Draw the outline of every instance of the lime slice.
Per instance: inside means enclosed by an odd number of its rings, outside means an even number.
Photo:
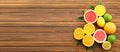
[[[82,28],[76,28],[74,31],[74,38],[78,40],[81,40],[83,38],[84,34],[84,32]]]
[[[82,41],[83,45],[87,47],[91,47],[94,43],[94,38],[90,35],[85,35]]]
[[[104,43],[103,41],[102,48],[105,50],[109,50],[111,47],[111,43],[109,41],[105,41]]]

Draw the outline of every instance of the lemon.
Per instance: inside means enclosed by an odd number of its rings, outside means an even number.
[[[105,24],[104,29],[107,34],[114,34],[116,31],[116,26],[113,22],[109,22]]]
[[[83,38],[82,42],[84,46],[89,47],[90,47],[94,44],[94,40],[93,36],[89,35],[85,35]]]
[[[88,36],[89,35],[93,34],[95,30],[95,26],[91,23],[87,23],[89,24],[85,24],[84,27],[84,34],[85,32]]]
[[[84,32],[82,28],[76,28],[74,31],[74,38],[78,40],[81,40],[83,38],[84,34]]]
[[[106,10],[104,6],[102,5],[98,5],[95,7],[95,11],[98,16],[103,16],[105,14]]]
[[[105,50],[109,50],[111,47],[111,43],[109,41],[105,41],[104,43],[103,41],[102,48]]]
[[[99,17],[97,21],[97,25],[100,27],[104,27],[105,23],[105,21],[103,17]]]

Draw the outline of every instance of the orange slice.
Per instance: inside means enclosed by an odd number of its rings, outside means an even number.
[[[78,40],[81,40],[83,38],[84,34],[84,32],[82,28],[76,28],[74,31],[74,38]]]
[[[93,36],[89,35],[85,35],[82,41],[83,45],[87,47],[91,47],[94,43],[94,39]]]

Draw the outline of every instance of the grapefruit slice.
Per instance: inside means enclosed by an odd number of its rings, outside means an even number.
[[[100,29],[96,30],[93,36],[94,40],[98,43],[102,43],[106,40],[107,36],[104,30]]]
[[[83,38],[84,34],[84,32],[82,28],[76,28],[74,32],[74,38],[77,40],[81,40]]]
[[[89,35],[93,34],[95,30],[95,26],[91,23],[87,23],[89,24],[85,24],[84,27],[84,34],[85,32],[88,36]]]
[[[92,10],[87,10],[84,15],[84,20],[88,23],[95,23],[97,21],[97,17],[96,13]]]
[[[93,36],[89,35],[85,35],[82,41],[83,45],[87,47],[91,47],[94,43],[94,39]]]
[[[109,50],[111,47],[111,43],[109,41],[105,41],[104,43],[103,41],[102,48],[105,50]]]

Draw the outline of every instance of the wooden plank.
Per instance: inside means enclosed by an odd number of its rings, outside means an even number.
[[[13,52],[17,51],[15,52],[21,52],[19,51],[24,52],[22,51],[26,52],[30,52],[28,51],[33,52],[37,52],[35,51],[44,52],[75,52],[76,51],[75,47],[0,47],[0,51],[3,52],[13,51],[11,52],[15,51]]]
[[[90,8],[87,6],[90,6],[91,4],[0,4],[0,8],[36,8],[49,9],[54,9],[52,8],[57,9],[70,9],[68,8],[75,9],[86,8]],[[103,4],[106,8],[111,9],[109,8],[116,9],[120,9],[120,6],[118,6],[120,3],[105,3]],[[92,5],[97,5],[97,3],[95,4],[96,3],[92,4]]]
[[[38,22],[41,21],[39,22],[44,21],[63,21],[61,22],[66,21],[78,21],[76,20],[79,16],[83,16],[82,15],[81,11],[84,9],[0,9],[0,21],[2,22],[9,21],[7,22],[16,21],[14,22],[19,21],[25,21],[23,22],[28,21],[26,22],[31,21],[29,22],[33,21],[31,22],[36,21]],[[120,10],[114,9],[109,9],[106,11],[110,11],[107,13],[109,13],[114,17],[112,18],[116,18],[112,20],[120,19],[118,18],[120,17],[119,14]],[[42,12],[39,12],[40,11]]]
[[[92,3],[97,3],[98,1],[97,0],[93,0],[92,2],[89,0],[45,0],[47,1],[41,0],[16,0],[18,1],[14,0],[1,0],[0,4],[1,3],[2,3],[6,4],[4,3],[9,4],[13,3],[18,4],[24,4],[22,3],[29,4],[37,4],[35,3],[40,4],[44,4],[42,3],[46,4],[49,3],[50,4],[54,4],[52,3],[57,4],[63,4],[65,3],[70,4],[68,3],[72,4],[74,4],[78,3],[76,4],[81,3],[85,3],[83,4]],[[120,2],[119,0],[104,0],[106,1],[102,0],[100,1],[103,3],[113,3]]]

